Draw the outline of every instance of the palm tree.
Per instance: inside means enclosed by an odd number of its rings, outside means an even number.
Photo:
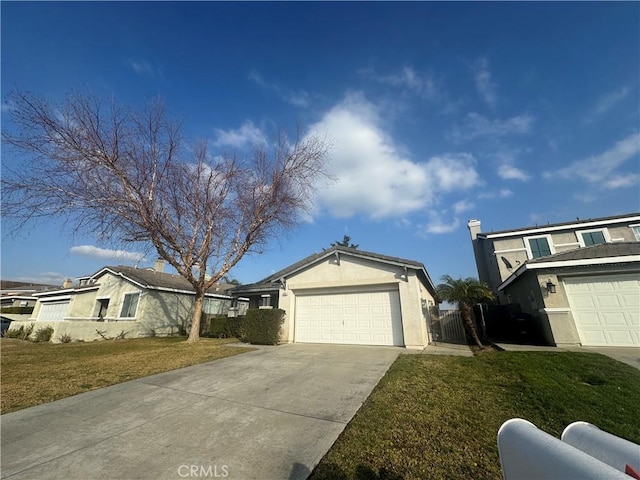
[[[439,299],[445,301],[457,304],[467,333],[472,340],[482,349],[483,345],[478,336],[475,324],[472,318],[472,313],[473,305],[484,300],[491,300],[495,297],[489,286],[472,277],[455,279],[449,275],[445,275],[441,277],[443,283],[439,284],[436,289]]]

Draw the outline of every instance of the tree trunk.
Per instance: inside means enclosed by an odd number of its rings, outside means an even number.
[[[201,321],[204,298],[204,292],[196,292],[196,295],[194,307],[194,311],[190,329],[189,335],[187,339],[188,342],[194,342],[199,341],[200,337],[200,325]]]
[[[472,316],[472,308],[470,305],[460,302],[459,307],[461,316],[468,333],[477,346],[482,349],[484,347],[478,336],[476,328],[475,323]]]

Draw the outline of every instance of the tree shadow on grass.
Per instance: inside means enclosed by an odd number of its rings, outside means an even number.
[[[335,464],[331,463],[325,463],[317,466],[314,470],[309,478],[312,480],[373,480],[404,480],[404,477],[389,471],[384,466],[378,470],[367,465],[357,465],[353,474],[345,472],[342,468]]]

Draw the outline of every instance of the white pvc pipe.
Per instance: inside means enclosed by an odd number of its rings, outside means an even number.
[[[629,477],[622,472],[540,430],[532,423],[522,419],[511,419],[502,424],[498,432],[497,441],[503,475],[505,480],[554,480],[558,479],[569,480],[600,480],[604,479],[615,480],[629,480]]]
[[[561,437],[562,441],[582,451],[623,472],[627,464],[634,468],[636,471],[640,471],[640,446],[634,443],[621,438],[604,431],[589,423],[579,421],[568,425],[564,430]]]

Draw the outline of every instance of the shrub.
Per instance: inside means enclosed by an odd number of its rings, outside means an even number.
[[[34,327],[33,322],[27,326],[21,325],[16,329],[10,329],[5,332],[4,336],[8,338],[14,338],[24,340],[28,340],[32,332]]]
[[[45,327],[40,328],[36,331],[34,336],[33,341],[37,343],[44,342],[49,342],[52,336],[54,331],[53,327],[49,325]]]
[[[20,327],[11,329],[12,328],[10,328],[4,332],[4,337],[9,338],[18,338],[22,339],[22,337],[24,333],[24,327],[21,325]]]
[[[59,337],[59,342],[62,343],[68,343],[72,342],[72,338],[70,334],[66,333],[65,334],[61,334]]]
[[[250,309],[244,317],[247,339],[251,344],[272,345],[276,345],[278,341],[280,329],[284,319],[285,311],[280,309]]]
[[[209,325],[209,329],[208,336],[215,338],[225,338],[229,336],[227,329],[228,318],[226,315],[216,314],[205,314],[205,320]]]
[[[245,317],[228,317],[226,324],[225,331],[227,338],[236,338],[243,342],[247,342],[247,331]]]
[[[34,306],[28,306],[24,307],[16,306],[12,306],[10,307],[4,307],[0,309],[1,314],[2,313],[13,314],[30,314],[34,311]]]

